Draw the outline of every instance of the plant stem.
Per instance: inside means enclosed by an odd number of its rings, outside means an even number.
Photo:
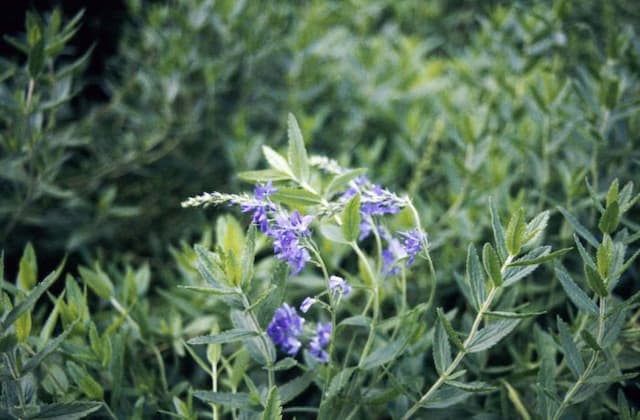
[[[494,299],[500,289],[493,287],[490,292],[480,307],[478,312],[475,318],[468,336],[462,345],[464,349],[459,351],[455,358],[429,389],[405,414],[401,420],[408,420],[420,407],[427,400],[438,390],[455,370],[461,362],[466,354],[469,346],[475,338],[485,313],[489,310]],[[509,255],[506,259],[501,268],[500,272],[502,276],[508,265],[512,262],[513,256]]]
[[[371,280],[371,285],[373,292],[373,312],[372,321],[366,343],[360,358],[359,366],[361,365],[368,354],[371,348],[375,334],[375,327],[379,314],[379,308],[380,304],[379,299],[379,294],[377,278],[372,269],[366,256],[358,245],[356,241],[352,241],[351,246],[362,262]]]
[[[584,382],[586,381],[593,370],[598,360],[599,352],[594,350],[590,360],[584,371],[565,395],[563,400],[552,418],[554,420],[558,420],[570,403],[575,394],[578,392]],[[597,343],[601,345],[602,338],[604,334],[604,321],[606,314],[606,299],[600,296],[599,301],[600,304],[598,320]]]

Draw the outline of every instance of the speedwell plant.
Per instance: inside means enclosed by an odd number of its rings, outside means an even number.
[[[533,338],[540,349],[534,364],[538,379],[524,386],[537,399],[529,404],[510,383],[517,372],[504,366],[502,378],[487,366],[488,353],[523,323],[546,312],[543,308],[530,309],[513,286],[532,275],[539,265],[566,254],[571,248],[554,250],[542,243],[550,214],[547,210],[527,221],[522,211],[515,212],[504,226],[494,203],[489,206],[494,242],[484,244],[480,253],[472,244],[466,251],[466,274],[456,280],[471,309],[458,323],[457,311],[436,306],[436,271],[430,255],[430,241],[411,199],[387,190],[366,176],[363,169],[347,169],[327,157],[307,156],[301,131],[292,114],[288,122],[289,145],[286,157],[266,145],[262,148],[270,169],[241,173],[239,177],[256,185],[252,194],[205,193],[182,202],[184,207],[216,205],[235,206],[252,218],[246,236],[233,218],[226,218],[218,225],[219,245],[214,252],[197,246],[198,268],[205,282],[184,287],[212,295],[229,308],[224,330],[217,323],[211,335],[191,338],[189,345],[206,345],[206,362],[192,350],[199,364],[211,375],[212,389],[194,392],[195,397],[210,404],[214,418],[262,413],[263,418],[281,418],[283,411],[291,415],[324,418],[415,418],[434,410],[455,406],[474,396],[488,399],[505,388],[516,412],[525,419],[537,414],[541,418],[560,418],[569,407],[610,384],[633,377],[613,362],[617,350],[613,348],[635,300],[614,304],[609,296],[621,274],[630,266],[636,255],[625,261],[626,244],[638,239],[624,230],[612,237],[622,216],[634,203],[631,183],[619,194],[616,181],[607,195],[606,208],[601,206],[601,244],[564,208],[559,209],[581,237],[598,249],[596,258],[589,256],[579,237],[574,241],[584,260],[587,283],[598,298],[596,302],[574,282],[558,262],[555,273],[571,301],[583,312],[574,332],[558,317],[559,343],[536,326]],[[257,265],[272,273],[270,279],[255,275]],[[557,350],[565,355],[561,366],[556,364]],[[565,364],[575,378],[564,378]]]

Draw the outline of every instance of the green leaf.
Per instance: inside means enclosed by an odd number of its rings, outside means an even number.
[[[110,279],[107,274],[103,272],[99,266],[95,266],[95,270],[91,270],[81,265],[78,270],[82,278],[96,295],[105,300],[109,300],[114,294],[114,287]]]
[[[524,236],[526,227],[522,208],[512,215],[512,216],[507,226],[505,237],[505,243],[508,253],[513,256],[518,255],[524,241]]]
[[[23,300],[12,309],[7,315],[2,322],[2,330],[6,330],[22,315],[31,309],[38,299],[57,279],[61,273],[67,258],[64,259],[55,271],[51,272],[46,278],[35,287],[31,291],[24,300]]]
[[[259,335],[257,332],[249,330],[237,329],[232,329],[220,333],[215,335],[212,335],[195,337],[187,341],[187,343],[192,345],[207,344],[219,344],[230,343],[244,340],[248,338],[255,337]]]
[[[433,341],[433,353],[434,363],[437,371],[441,376],[452,362],[449,342],[441,320],[439,318],[436,323]]]
[[[588,284],[591,290],[601,297],[607,297],[609,293],[606,286],[603,281],[598,272],[592,268],[587,264],[585,264],[584,267],[585,276]]]
[[[553,252],[548,253],[544,253],[541,256],[532,258],[522,258],[513,262],[509,264],[509,267],[525,266],[532,265],[538,265],[540,264],[561,256],[572,250],[574,248],[562,248],[564,249],[557,250]],[[550,249],[550,247],[543,247],[546,249]]]
[[[248,228],[240,258],[241,270],[241,282],[242,286],[250,284],[254,274],[255,243],[256,232],[256,228],[255,224],[251,224]]]
[[[321,198],[317,195],[306,190],[298,188],[294,188],[280,187],[275,193],[271,195],[272,200],[292,206],[302,206],[317,205],[322,202]]]
[[[32,326],[31,312],[27,311],[16,320],[14,324],[17,338],[19,343],[24,343],[30,335]]]
[[[34,45],[30,47],[29,51],[28,60],[28,70],[30,78],[34,80],[38,78],[42,71],[44,67],[45,61],[45,40],[42,36]]]
[[[485,311],[485,315],[498,318],[513,319],[519,319],[533,317],[547,313],[544,311],[532,312],[524,313],[520,313],[505,311]]]
[[[525,229],[523,242],[525,245],[531,243],[535,242],[538,237],[543,233],[548,223],[550,212],[548,211],[544,211],[536,216],[527,224]]]
[[[358,193],[348,201],[342,214],[342,232],[346,240],[350,242],[356,241],[359,235],[360,231],[361,216],[360,215],[360,194]]]
[[[500,287],[502,284],[503,278],[502,280],[501,266],[498,255],[493,247],[489,243],[485,243],[483,250],[483,264],[484,268],[492,283],[495,288]]]
[[[570,300],[580,309],[593,314],[598,314],[599,310],[595,303],[587,296],[583,290],[578,287],[569,274],[559,263],[555,268],[555,272],[557,277]]]
[[[597,270],[603,280],[607,279],[611,265],[613,250],[613,244],[608,234],[604,239],[602,244],[598,246],[596,253],[596,262]]]
[[[272,368],[275,371],[283,371],[288,370],[298,365],[298,362],[294,359],[290,357],[287,357],[277,362]]]
[[[238,177],[242,180],[254,183],[273,181],[281,181],[290,180],[291,176],[286,173],[279,170],[273,169],[266,169],[262,170],[239,172]]]
[[[494,391],[498,388],[482,381],[474,381],[466,383],[450,380],[446,380],[446,384],[465,391],[474,393],[483,392],[489,392]]]
[[[310,176],[308,159],[301,131],[297,122],[293,114],[289,113],[288,118],[288,139],[289,143],[288,154],[288,161],[293,173],[297,180],[303,183],[308,182]]]
[[[469,282],[473,298],[473,305],[477,311],[485,300],[487,295],[487,291],[485,282],[485,278],[477,252],[474,246],[470,244],[467,251],[466,270],[466,276]]]
[[[610,204],[608,204],[598,223],[598,227],[603,234],[609,234],[614,231],[617,227],[619,222],[620,210],[618,203],[615,201]]]
[[[445,332],[449,339],[459,351],[464,351],[464,345],[457,333],[452,326],[449,320],[446,316],[441,308],[437,308],[437,315],[445,331]]]
[[[582,337],[586,344],[594,350],[598,352],[602,352],[603,350],[597,342],[597,340],[586,329],[584,329],[580,331],[581,338]]]
[[[585,382],[588,384],[598,385],[603,384],[612,384],[626,381],[634,378],[638,376],[638,373],[633,372],[625,374],[617,375],[598,375],[589,377]]]
[[[409,340],[408,334],[403,334],[390,343],[381,346],[377,348],[370,354],[366,358],[361,360],[359,367],[364,370],[370,370],[378,367],[396,358],[405,348]]]
[[[343,244],[350,244],[345,238],[340,227],[334,224],[325,223],[321,224],[319,229],[322,236],[332,242]]]
[[[282,405],[286,404],[294,399],[308,388],[308,387],[313,381],[317,374],[313,371],[307,371],[302,375],[284,384],[279,387],[279,392]]]
[[[265,408],[261,416],[261,420],[275,420],[282,419],[282,407],[277,387],[273,386],[269,391]]]
[[[72,361],[67,361],[66,366],[71,378],[79,388],[89,399],[102,400],[104,396],[104,391],[101,385],[87,372],[85,368],[81,367]]]
[[[35,285],[37,281],[38,272],[36,255],[32,244],[29,242],[25,247],[24,251],[19,263],[18,286],[25,291],[31,290]]]
[[[528,265],[524,263],[529,260],[538,258],[547,255],[552,247],[546,246],[541,247],[537,247],[526,254],[518,260],[522,264],[514,266],[509,266],[505,269],[503,277],[504,281],[503,286],[508,287],[532,273],[537,268],[539,264]]]
[[[619,182],[617,178],[610,184],[606,197],[606,206],[607,208],[612,204],[615,202],[617,204],[618,200],[619,186]]]
[[[472,353],[483,351],[489,349],[495,345],[517,327],[520,319],[502,319],[479,330],[474,338],[469,345],[467,352]]]
[[[432,394],[428,399],[421,404],[422,407],[429,408],[446,408],[462,402],[471,396],[471,393],[456,387],[445,385],[437,391]]]
[[[371,318],[366,316],[360,315],[356,315],[343,319],[338,325],[338,327],[347,326],[353,326],[369,328],[372,322]]]
[[[597,269],[596,266],[595,262],[593,260],[586,251],[581,242],[577,234],[574,234],[573,237],[580,255],[584,263],[588,265],[595,270]]]
[[[270,166],[274,169],[288,175],[290,179],[291,178],[295,178],[291,168],[284,157],[268,146],[262,145],[262,150],[265,157]]]
[[[352,367],[342,369],[333,377],[331,381],[328,389],[326,393],[326,398],[331,398],[337,395],[347,384],[353,373],[355,372],[356,368]]]
[[[507,252],[504,229],[499,219],[498,213],[493,199],[490,199],[490,206],[492,229],[497,252],[500,257],[501,261],[505,260],[507,256]]]
[[[38,352],[25,363],[22,369],[23,373],[26,373],[31,371],[38,367],[42,361],[57,349],[64,341],[68,335],[72,332],[76,322],[74,322],[56,337],[53,339],[48,341],[46,345]]]
[[[198,390],[193,393],[193,396],[205,402],[217,404],[228,407],[257,412],[261,411],[261,407],[251,397],[249,393],[241,392],[232,393],[226,392],[215,392]]]
[[[39,411],[36,416],[37,419],[42,420],[77,420],[85,418],[94,412],[102,408],[104,404],[101,402],[94,402],[90,401],[82,402],[79,401],[75,402],[39,405]]]
[[[562,213],[565,218],[573,227],[578,235],[579,235],[588,242],[594,247],[598,248],[598,242],[594,236],[572,215],[568,211],[562,207],[558,205],[558,210]]]
[[[206,294],[219,296],[224,295],[238,295],[240,294],[237,290],[233,289],[223,289],[207,286],[199,286],[183,285],[179,285],[176,287],[183,289],[191,290],[199,292]]]
[[[572,338],[567,325],[559,316],[557,319],[557,323],[560,336],[561,344],[565,357],[568,366],[576,378],[579,378],[585,370],[584,362]]]
[[[367,169],[361,168],[349,170],[341,174],[334,177],[327,186],[324,191],[324,197],[328,199],[332,198],[335,194],[344,192],[344,190],[348,187],[350,182],[365,173]]]
[[[216,260],[216,255],[197,243],[194,247],[194,249],[198,258],[196,266],[201,275],[208,284],[212,287],[226,293],[234,293],[232,289],[222,285],[221,281],[224,280],[225,275],[220,266],[219,261]]]

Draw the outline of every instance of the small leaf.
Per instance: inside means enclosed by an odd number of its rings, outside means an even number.
[[[532,265],[538,265],[540,264],[561,256],[572,250],[572,248],[564,248],[550,253],[545,253],[539,257],[529,258],[523,258],[515,261],[509,264],[509,267],[525,266]]]
[[[251,398],[250,393],[240,392],[233,393],[225,392],[215,392],[198,390],[193,393],[193,396],[205,402],[217,404],[227,407],[259,412],[261,407]]]
[[[252,223],[248,229],[245,239],[240,261],[241,267],[241,284],[246,285],[250,284],[254,274],[255,243],[256,230],[256,226]]]
[[[335,194],[344,192],[345,188],[348,187],[350,182],[365,173],[367,169],[362,168],[349,170],[339,175],[335,176],[327,186],[324,191],[324,196],[328,199],[332,198]]]
[[[330,398],[337,395],[347,384],[352,375],[357,368],[352,367],[348,367],[350,368],[341,369],[332,379],[326,394],[326,398]]]
[[[454,346],[460,351],[464,351],[464,345],[457,333],[452,326],[449,320],[446,316],[441,308],[437,308],[437,314],[440,321],[449,339]]]
[[[25,291],[31,290],[35,285],[37,281],[38,272],[36,255],[32,244],[29,242],[25,247],[24,251],[19,263],[18,286]]]
[[[279,170],[273,169],[266,169],[262,170],[239,172],[238,177],[242,180],[247,181],[253,183],[273,181],[281,181],[290,180],[291,176],[286,173]]]
[[[560,336],[562,348],[565,355],[565,359],[569,368],[577,379],[581,376],[585,369],[583,360],[572,338],[566,323],[559,317],[557,319],[558,328]]]
[[[89,399],[102,400],[104,396],[104,391],[101,385],[83,368],[72,361],[67,361],[66,366],[71,378],[78,387]]]
[[[467,352],[472,353],[487,350],[495,345],[517,327],[520,319],[502,319],[479,330],[474,338],[469,345]]]
[[[294,399],[308,388],[308,387],[313,381],[316,375],[314,371],[306,371],[303,375],[296,378],[284,384],[279,387],[279,391],[282,405],[286,404]]]
[[[573,237],[580,255],[584,263],[588,265],[595,270],[597,269],[596,266],[595,262],[593,260],[586,251],[581,242],[577,234],[574,234]]]
[[[602,352],[603,350],[599,345],[594,337],[585,329],[584,329],[580,331],[581,336],[587,345],[597,352]]]
[[[620,210],[618,203],[615,201],[606,206],[605,212],[602,215],[599,221],[598,226],[601,232],[605,234],[609,234],[614,231],[617,227],[619,222]]]
[[[87,418],[92,413],[102,408],[104,404],[101,402],[95,402],[89,401],[83,402],[77,401],[75,402],[50,404],[40,405],[36,418],[43,420],[77,420]]]
[[[596,252],[596,262],[597,270],[603,280],[607,278],[609,274],[609,270],[611,266],[613,244],[610,237],[607,235],[604,239],[602,244],[599,245]]]
[[[471,396],[472,394],[459,388],[446,385],[432,394],[428,399],[421,404],[422,407],[429,408],[446,408],[462,402]]]
[[[268,146],[264,145],[263,144],[262,149],[263,153],[267,161],[272,168],[286,174],[291,178],[294,178],[294,176],[291,168],[284,157]]]
[[[405,348],[409,340],[408,334],[403,334],[393,341],[376,349],[364,359],[362,359],[359,367],[364,370],[370,370],[378,367],[396,358]]]
[[[489,277],[494,287],[500,287],[502,284],[502,280],[501,265],[497,254],[494,248],[489,243],[485,243],[483,250],[483,264],[485,271]]]
[[[295,206],[300,206],[317,205],[322,202],[321,198],[317,195],[306,190],[298,188],[294,188],[280,187],[271,197],[274,201],[281,202],[288,205]]]
[[[361,218],[360,213],[360,194],[357,194],[349,200],[345,206],[342,216],[342,232],[346,240],[350,242],[356,241],[359,235]]]
[[[514,256],[519,254],[521,247],[524,242],[524,237],[526,226],[525,224],[523,211],[521,209],[512,215],[512,216],[507,226],[505,237],[506,248],[510,255]]]
[[[40,39],[29,49],[28,62],[28,70],[30,78],[34,80],[38,78],[42,71],[44,67],[45,61],[45,41],[44,37],[40,37]]]
[[[498,318],[513,319],[519,319],[533,317],[547,313],[545,311],[533,312],[524,313],[520,313],[505,311],[486,311],[485,315],[494,317]]]
[[[309,176],[309,166],[307,154],[304,143],[302,134],[297,121],[291,112],[288,116],[288,143],[289,141],[288,156],[289,164],[295,177],[301,182],[304,183],[308,182]]]
[[[579,235],[588,242],[594,247],[598,247],[598,242],[594,236],[572,215],[565,209],[559,205],[558,209],[563,215],[568,222],[572,225],[578,235]]]
[[[469,392],[488,392],[495,391],[496,387],[488,384],[488,383],[481,381],[474,381],[466,383],[451,380],[447,380],[445,383],[456,388]]]
[[[599,273],[588,265],[585,263],[584,268],[585,276],[588,284],[592,291],[596,293],[600,297],[608,297],[608,291]]]
[[[505,260],[507,256],[507,251],[505,239],[505,235],[503,226],[500,221],[498,213],[493,199],[490,199],[490,207],[492,228],[497,252],[500,257],[501,261]]]
[[[277,362],[272,368],[275,371],[283,371],[288,370],[298,365],[298,362],[294,359],[290,357],[287,357]]]
[[[485,278],[477,252],[474,246],[470,244],[467,251],[466,270],[466,276],[469,282],[469,285],[471,289],[473,298],[473,305],[477,311],[480,307],[481,303],[486,299],[487,291],[485,283]]]
[[[195,337],[187,341],[187,343],[192,345],[207,344],[217,344],[230,343],[244,340],[248,338],[255,337],[259,335],[257,332],[249,330],[237,329],[232,329],[220,333],[215,335],[212,335]]]
[[[611,183],[606,196],[606,205],[607,209],[611,204],[613,204],[615,201],[617,205],[619,189],[619,182],[617,178]]]
[[[593,314],[598,314],[598,308],[592,300],[587,296],[583,290],[578,287],[569,274],[559,263],[555,268],[555,272],[557,277],[570,300],[580,309]]]
[[[99,266],[96,266],[95,270],[91,270],[81,265],[78,270],[82,278],[96,295],[105,300],[109,300],[114,294],[114,287],[110,279],[107,274],[103,272]]]
[[[282,407],[277,386],[272,386],[268,393],[267,400],[264,411],[263,411],[261,416],[261,420],[278,420],[282,419]]]
[[[343,244],[350,244],[345,238],[340,227],[334,224],[325,223],[320,225],[320,234],[327,239],[332,242]]]
[[[437,371],[441,376],[452,362],[449,342],[441,320],[439,318],[436,323],[433,341],[433,353],[434,363]]]
[[[527,224],[525,229],[523,243],[526,244],[534,242],[544,231],[548,223],[550,213],[548,211],[544,211],[535,217]]]
[[[26,362],[22,368],[22,372],[26,373],[31,371],[38,367],[41,362],[58,348],[64,341],[68,335],[72,332],[76,322],[74,322],[66,329],[56,337],[53,339],[48,341],[46,345],[37,353]]]

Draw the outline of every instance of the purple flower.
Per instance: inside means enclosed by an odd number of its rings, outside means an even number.
[[[311,258],[309,252],[301,243],[300,238],[310,236],[309,225],[313,219],[312,216],[301,216],[298,211],[293,211],[290,215],[285,213],[280,214],[275,218],[276,223],[267,234],[273,238],[273,247],[277,258],[286,261],[292,270],[292,275],[297,275]]]
[[[351,292],[351,287],[343,278],[333,275],[329,279],[329,288],[333,294],[341,294],[345,296],[349,295]]]
[[[303,313],[307,313],[310,308],[315,302],[316,301],[315,299],[310,297],[306,297],[303,301],[301,305],[300,304],[300,309]]]
[[[410,257],[407,262],[407,266],[413,264],[418,253],[422,250],[424,241],[426,240],[426,234],[416,229],[411,231],[397,232],[402,238],[402,245],[406,254]]]
[[[312,338],[309,344],[309,352],[319,361],[323,363],[328,362],[329,356],[325,349],[326,349],[329,343],[331,337],[332,327],[330,321],[324,324],[318,323],[316,331],[316,335]]]
[[[266,185],[257,184],[254,191],[255,199],[250,202],[241,203],[241,212],[253,212],[252,222],[256,224],[263,233],[269,233],[269,225],[268,212],[272,212],[275,211],[275,206],[268,197],[278,190],[272,187],[272,181],[269,181]]]
[[[400,271],[399,267],[394,263],[398,260],[407,256],[407,255],[402,245],[398,239],[394,238],[390,235],[386,235],[388,247],[382,251],[383,264],[382,273],[386,275],[394,275],[399,273]]]
[[[290,356],[295,356],[301,346],[301,342],[297,339],[302,333],[302,326],[305,320],[298,316],[295,309],[284,303],[282,307],[276,309],[273,317],[267,329],[267,332],[273,343],[278,346]]]
[[[278,191],[276,190],[278,189],[272,187],[272,182],[270,179],[265,185],[257,184],[255,187],[254,193],[257,200],[263,201],[267,200],[269,196]]]

